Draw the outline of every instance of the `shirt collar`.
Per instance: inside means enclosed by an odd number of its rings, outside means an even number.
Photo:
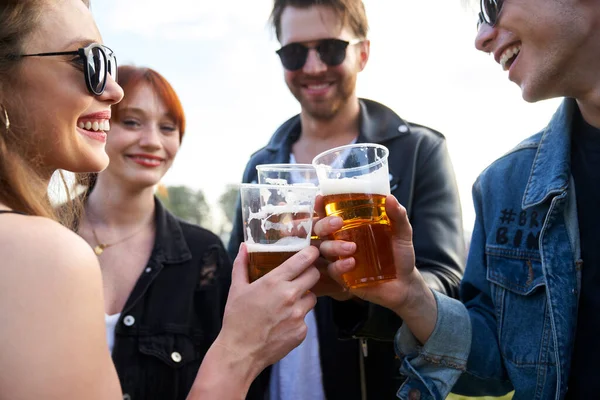
[[[175,264],[184,262],[190,260],[192,256],[184,236],[181,226],[181,222],[163,206],[160,200],[155,197],[155,215],[156,231],[155,242],[151,258],[169,264]]]
[[[578,106],[573,98],[566,98],[556,112],[548,125],[542,133],[523,198],[523,208],[530,207],[544,202],[549,196],[558,194],[565,191],[569,185],[570,169],[571,134],[573,115]]]
[[[397,137],[410,134],[410,125],[389,108],[381,104],[371,100],[365,99],[359,99],[360,111],[360,130],[357,142],[361,142],[382,143]],[[282,147],[288,147],[300,138],[301,130],[301,122],[299,114],[284,122],[274,134],[266,148],[272,152],[279,152]]]

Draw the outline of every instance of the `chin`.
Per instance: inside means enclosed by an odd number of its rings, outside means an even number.
[[[72,165],[67,168],[62,168],[75,173],[93,173],[100,172],[107,168],[109,161],[108,157],[105,152],[103,155],[92,155],[89,157],[80,160],[76,160]]]
[[[336,114],[339,108],[329,102],[318,104],[311,103],[305,102],[302,107],[306,112],[309,115],[316,119],[320,119],[327,120],[333,118]]]
[[[155,176],[151,176],[148,174],[134,174],[136,175],[129,176],[127,180],[130,187],[135,187],[139,189],[143,189],[147,188],[152,187],[160,183],[160,177]]]
[[[534,88],[523,85],[521,86],[522,96],[523,100],[529,103],[534,103],[556,97],[556,95],[553,95],[550,91],[546,90],[541,90],[541,88]]]

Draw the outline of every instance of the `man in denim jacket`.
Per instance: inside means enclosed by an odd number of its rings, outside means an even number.
[[[520,144],[483,171],[473,186],[476,219],[467,266],[461,286],[461,303],[429,290],[414,267],[410,226],[402,210],[390,198],[388,212],[394,221],[398,280],[355,294],[396,311],[405,321],[396,338],[396,348],[406,379],[398,393],[400,399],[444,399],[455,383],[454,392],[475,396],[503,394],[515,390],[514,399],[595,399],[600,397],[600,381],[597,377],[597,361],[600,354],[600,272],[597,228],[600,224],[600,72],[600,2],[587,0],[483,0],[476,48],[492,55],[512,80],[519,85],[524,99],[531,102],[564,95],[565,100],[545,129]],[[505,117],[500,110],[494,110],[489,119]],[[344,268],[334,265],[332,271],[339,274]]]

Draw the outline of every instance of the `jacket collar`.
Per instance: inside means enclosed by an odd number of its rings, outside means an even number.
[[[190,260],[192,256],[186,241],[181,227],[181,223],[175,216],[165,209],[160,200],[155,197],[155,215],[156,231],[155,242],[151,257],[162,263],[171,264],[175,264],[184,262]]]
[[[358,142],[363,142],[382,143],[388,140],[410,133],[410,125],[387,107],[374,101],[366,99],[359,99],[360,111],[360,128]],[[289,146],[300,138],[301,130],[301,124],[300,115],[298,114],[285,122],[274,134],[266,148],[268,150],[272,152],[279,152],[282,147]],[[287,162],[290,160],[278,160],[282,162]]]
[[[565,191],[568,187],[570,176],[570,162],[572,121],[577,105],[575,99],[567,98],[563,102],[542,134],[533,163],[523,198],[522,205],[524,209],[544,202],[551,196]]]

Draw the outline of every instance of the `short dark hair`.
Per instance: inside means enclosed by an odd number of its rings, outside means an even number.
[[[273,8],[271,14],[270,20],[272,24],[278,39],[280,39],[281,31],[281,17],[286,7],[307,8],[315,6],[321,6],[330,7],[337,15],[343,25],[348,25],[352,30],[354,34],[361,38],[366,38],[369,28],[365,8],[362,0],[274,0]]]

